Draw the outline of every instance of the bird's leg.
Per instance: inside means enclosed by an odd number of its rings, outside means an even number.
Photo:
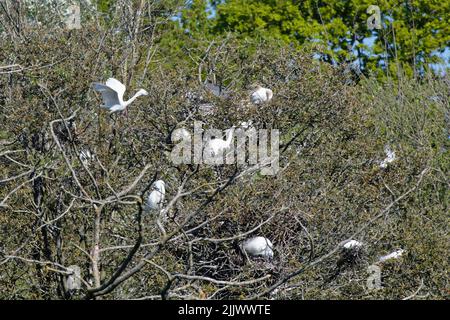
[[[124,115],[127,119],[128,121],[128,108],[127,106],[124,110]]]

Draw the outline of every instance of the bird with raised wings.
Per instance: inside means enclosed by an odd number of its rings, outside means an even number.
[[[99,83],[93,83],[93,88],[102,94],[104,105],[101,107],[108,109],[112,113],[125,110],[125,113],[127,113],[127,108],[134,100],[140,96],[144,95],[148,95],[147,91],[143,89],[138,90],[136,94],[128,100],[124,102],[123,97],[126,90],[126,86],[116,79],[110,77],[105,84]]]

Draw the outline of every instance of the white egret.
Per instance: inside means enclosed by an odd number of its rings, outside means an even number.
[[[148,197],[146,209],[149,211],[152,210],[161,210],[162,208],[165,197],[165,182],[161,180],[157,180],[152,186],[152,190]]]
[[[173,131],[171,135],[171,141],[173,142],[177,142],[181,140],[184,140],[191,139],[191,132],[185,128],[178,128]]]
[[[230,148],[232,142],[233,134],[235,129],[235,125],[233,127],[227,130],[227,135],[226,140],[224,140],[220,138],[214,138],[207,142],[206,146],[205,147],[205,152],[210,156],[214,158],[215,157],[223,155],[224,151],[225,151]]]
[[[362,243],[356,240],[350,240],[343,244],[343,248],[347,250],[354,250],[358,249],[362,247]]]
[[[147,91],[141,88],[133,97],[126,101],[123,100],[123,98],[126,88],[121,82],[113,78],[109,78],[105,84],[97,83],[93,83],[94,89],[102,94],[102,96],[104,103],[103,107],[107,109],[112,113],[125,110],[126,113],[127,107],[138,97],[144,95],[148,95]]]
[[[262,87],[258,85],[256,88],[256,90],[251,94],[250,99],[253,104],[259,104],[270,101],[272,99],[273,95],[273,94],[272,90],[265,88]]]
[[[273,246],[272,242],[268,239],[264,237],[258,236],[244,241],[241,245],[241,249],[247,254],[254,257],[260,256],[266,258],[272,259],[273,257]]]
[[[388,260],[395,259],[397,259],[401,257],[405,251],[402,248],[391,253],[386,255],[379,258],[378,262],[384,262]]]
[[[380,168],[386,168],[388,164],[392,162],[396,159],[396,155],[394,151],[392,151],[389,145],[386,145],[384,149],[385,155],[386,153],[386,158],[382,161],[380,163]]]

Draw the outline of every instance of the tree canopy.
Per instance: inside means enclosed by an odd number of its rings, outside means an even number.
[[[256,37],[280,39],[287,43],[302,46],[313,44],[319,44],[321,59],[332,63],[356,63],[363,72],[381,70],[396,75],[400,66],[409,75],[423,73],[428,63],[444,62],[436,55],[443,52],[450,44],[450,2],[433,0],[391,1],[377,1],[381,14],[382,28],[370,30],[367,25],[367,20],[371,14],[367,13],[367,9],[374,3],[368,0],[356,0],[344,1],[334,0],[328,1],[308,0],[304,1],[292,0],[227,0],[219,3],[206,0],[193,0],[189,9],[184,10],[182,19],[183,27],[191,31],[194,37],[197,31],[204,35],[208,32],[215,35],[231,32],[244,37]],[[213,7],[215,14],[208,20],[204,11],[208,7]]]

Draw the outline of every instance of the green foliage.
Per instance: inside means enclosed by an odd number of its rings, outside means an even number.
[[[442,62],[434,53],[443,51],[450,43],[450,33],[448,21],[450,20],[450,3],[433,0],[400,2],[394,0],[378,2],[382,18],[382,30],[368,30],[367,25],[368,14],[366,9],[373,4],[370,0],[333,1],[319,2],[315,0],[302,1],[286,0],[279,1],[271,0],[229,0],[217,5],[215,17],[205,22],[203,13],[199,12],[206,6],[207,0],[195,1],[191,9],[184,12],[183,21],[186,25],[199,23],[204,36],[206,29],[215,35],[232,32],[245,37],[256,37],[281,39],[288,44],[304,46],[312,42],[323,45],[318,53],[324,61],[338,63],[358,61],[362,70],[367,73],[374,71],[382,71],[395,77],[399,75],[400,69],[409,76],[422,74],[428,63]],[[374,37],[374,45],[370,47],[363,41]]]
[[[425,74],[420,80],[403,78],[379,83],[375,77],[363,78],[356,84],[343,67],[313,59],[319,43],[308,47],[308,37],[326,37],[313,2],[302,2],[300,11],[292,1],[248,1],[250,11],[235,5],[244,2],[230,1],[217,6],[217,19],[225,24],[220,27],[205,16],[205,1],[194,1],[183,13],[183,28],[175,21],[167,20],[178,7],[168,2],[154,1],[152,14],[142,16],[137,34],[130,34],[133,10],[111,19],[109,28],[90,20],[77,32],[44,33],[40,30],[25,30],[26,41],[12,37],[1,38],[0,66],[21,65],[21,70],[0,69],[0,153],[0,299],[79,299],[94,287],[93,253],[100,248],[98,281],[105,285],[125,265],[116,287],[98,296],[111,299],[156,298],[183,299],[247,299],[256,294],[277,299],[401,299],[416,293],[412,298],[447,299],[450,242],[448,234],[450,146],[448,136],[450,131],[448,78]],[[203,121],[204,127],[224,129],[251,119],[256,129],[280,129],[280,170],[276,176],[264,176],[247,164],[215,168],[205,165],[174,165],[169,157],[174,145],[170,137],[174,128],[192,129],[193,121]],[[142,86],[150,94],[133,102],[128,116],[107,114],[100,106],[100,96],[92,90],[91,83],[112,76],[127,84],[127,96]],[[165,234],[158,228],[153,214],[144,214],[140,224],[138,218],[154,176],[167,181]],[[265,235],[275,243],[275,258],[271,263],[255,259],[250,265],[238,249],[239,241],[251,235]],[[335,13],[347,14],[357,6],[352,2],[336,2],[326,11],[321,4],[321,16],[329,27],[327,34],[346,36],[346,19],[332,20]],[[403,258],[382,265],[382,289],[373,292],[366,288],[367,267],[397,248],[406,249]],[[343,265],[340,250],[326,257],[341,241],[353,236],[365,244],[359,258]],[[64,266],[80,265],[84,282],[81,290],[70,294],[63,289]],[[258,107],[247,103],[251,89],[257,83],[274,90],[273,100]],[[194,91],[216,107],[213,115],[206,116],[199,111],[199,102],[185,98]],[[199,80],[227,86],[230,93],[226,98],[212,95]],[[272,295],[263,294],[266,289],[292,272],[300,272]],[[388,143],[398,157],[383,170],[379,165]],[[212,281],[250,281],[270,275],[267,279],[248,285],[229,286]],[[90,149],[96,157],[86,165],[80,158],[80,151]],[[176,274],[205,277],[201,279],[175,278]],[[233,21],[233,10],[242,10],[243,17]],[[345,60],[347,52],[331,50],[328,55],[342,55]],[[346,41],[334,39],[336,49]],[[283,22],[285,14],[297,21]],[[302,36],[294,31],[303,27]],[[135,245],[140,249],[130,255]]]
[[[206,37],[208,34],[211,27],[211,20],[208,19],[207,8],[207,2],[203,0],[193,0],[188,7],[182,11],[181,20],[182,25],[185,30],[189,32],[192,36],[197,37]]]

